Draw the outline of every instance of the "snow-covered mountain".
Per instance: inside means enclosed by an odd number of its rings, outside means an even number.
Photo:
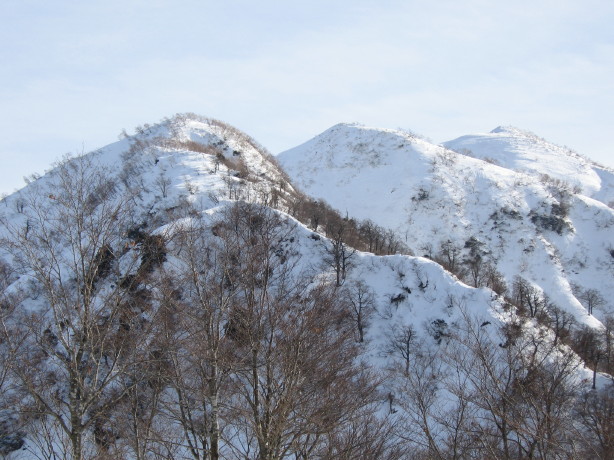
[[[614,170],[597,164],[590,160],[567,148],[558,146],[547,141],[530,132],[509,126],[501,126],[485,134],[468,135],[443,143],[445,147],[468,156],[492,162],[505,168],[538,176],[544,174],[567,183],[576,188],[577,192],[608,204],[614,201]]]
[[[14,459],[66,457],[83,451],[81,458],[371,458],[411,459],[436,445],[441,459],[459,447],[449,433],[483,430],[480,443],[467,444],[479,458],[496,458],[509,434],[491,436],[492,425],[478,390],[489,382],[473,380],[481,359],[514,376],[498,398],[512,387],[566,396],[553,387],[526,383],[539,371],[567,366],[562,382],[580,392],[588,389],[591,373],[562,340],[571,333],[570,319],[599,331],[614,288],[614,213],[604,202],[611,192],[611,172],[540,140],[533,149],[526,135],[508,131],[505,149],[472,148],[473,156],[494,158],[498,164],[432,144],[406,132],[341,124],[278,157],[283,166],[250,136],[218,120],[187,114],[137,128],[137,133],[85,156],[67,159],[1,202],[0,219],[0,340],[0,453]],[[515,415],[517,451],[531,448],[540,435],[524,428],[542,416]],[[379,238],[399,249],[388,229],[416,255],[398,254],[379,255],[350,248],[350,242],[363,249]],[[331,369],[349,362],[357,365],[339,370],[346,378],[342,387]],[[577,182],[561,179],[579,164],[584,169]],[[346,351],[350,359],[326,362],[328,354]],[[466,409],[478,418],[447,423]],[[570,415],[572,398],[561,402],[561,418]],[[348,388],[374,389],[358,399]],[[519,404],[529,404],[529,395],[514,394]],[[565,167],[548,168],[554,155]],[[334,213],[317,199],[326,200],[339,213]],[[460,151],[476,139],[453,146]],[[592,294],[592,316],[585,300]],[[493,444],[479,453],[485,439]],[[489,360],[477,352],[488,348]],[[260,316],[246,320],[260,307]]]
[[[137,133],[84,156],[81,162],[79,158],[66,160],[67,166],[74,162],[95,166],[117,192],[127,191],[131,194],[130,223],[140,230],[153,234],[172,233],[174,226],[185,219],[186,213],[195,212],[217,215],[238,200],[272,207],[295,225],[296,250],[305,259],[301,266],[315,269],[320,275],[332,279],[334,270],[326,260],[331,241],[289,216],[294,200],[304,198],[296,191],[285,172],[280,168],[275,158],[246,134],[218,120],[188,114],[175,116],[160,123],[137,128]],[[375,289],[376,303],[388,319],[374,321],[379,326],[367,331],[367,335],[377,342],[393,324],[421,324],[442,317],[454,317],[448,305],[456,301],[464,303],[470,301],[475,314],[499,317],[497,310],[500,306],[491,294],[468,287],[432,260],[406,255],[379,256],[359,251],[354,254],[345,278],[349,284],[362,281]],[[52,218],[61,198],[58,191],[63,179],[59,166],[3,200],[4,208],[2,219],[8,226],[1,231],[5,237],[8,230],[17,230],[28,225],[28,207],[37,205],[36,211],[45,218]],[[372,210],[354,215],[363,218],[377,218],[386,213],[375,205]],[[428,166],[425,162],[422,169],[416,168],[416,174],[428,176]],[[13,258],[7,248],[2,248],[2,255],[7,262]],[[353,158],[351,167],[361,168],[359,162],[370,160]],[[331,160],[318,158],[314,162],[323,161],[328,169]],[[91,184],[93,189],[88,192],[94,195],[99,190]],[[364,203],[369,194],[376,191],[367,188]],[[366,188],[378,180],[365,182]],[[121,235],[128,242],[131,236]],[[391,303],[390,298],[402,299]],[[434,309],[433,304],[442,306]]]
[[[614,307],[610,300],[614,287],[614,211],[602,202],[580,193],[576,185],[597,196],[607,196],[611,191],[611,171],[602,170],[603,184],[596,172],[596,167],[583,158],[523,133],[499,129],[489,136],[461,138],[448,144],[457,147],[465,145],[473,147],[474,156],[493,157],[495,162],[474,158],[430,143],[405,132],[340,123],[307,142],[280,154],[278,158],[294,182],[310,195],[325,200],[341,212],[362,219],[371,219],[378,224],[394,230],[415,253],[439,260],[455,257],[453,269],[461,269],[459,261],[479,252],[482,262],[493,263],[511,288],[518,275],[540,287],[554,303],[572,314],[582,323],[596,324],[579,300],[579,292],[595,289],[607,300],[600,306],[610,312]],[[527,163],[531,163],[531,173],[513,170],[505,166],[528,168]]]

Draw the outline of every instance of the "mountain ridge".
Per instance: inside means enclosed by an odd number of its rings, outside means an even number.
[[[604,204],[584,201],[574,188],[557,178],[543,173],[539,176],[517,172],[478,158],[472,158],[396,131],[354,127],[346,130],[327,131],[308,142],[279,155],[279,159],[294,181],[308,192],[326,201],[339,210],[361,218],[368,218],[395,231],[415,253],[438,251],[438,245],[450,239],[461,246],[472,237],[490,241],[486,245],[511,286],[515,275],[524,272],[522,266],[549,266],[553,260],[562,280],[572,270],[554,254],[573,247],[572,241],[577,240],[573,217],[578,209],[594,205],[594,214],[604,216],[595,230],[602,248],[589,251],[593,258],[601,261],[602,274],[593,285],[595,289],[602,289],[605,297],[612,289],[607,249],[612,243],[608,229],[612,224],[613,212]],[[581,312],[579,303],[572,294],[565,301],[561,298],[559,285],[555,283],[546,293],[559,302],[564,301],[570,311]],[[361,163],[355,160],[367,145],[369,158],[386,158],[385,161]],[[511,250],[513,263],[505,262],[511,252],[495,249],[504,241],[516,249]],[[539,248],[541,263],[529,261],[535,248]],[[583,222],[582,232],[589,231],[584,224],[588,217],[578,215],[577,222]],[[577,280],[563,282],[570,295],[570,284],[585,284]],[[560,206],[564,206],[566,212],[557,214]],[[579,249],[570,249],[576,254],[586,252]],[[500,241],[494,244],[492,233]],[[408,241],[409,234],[415,241]],[[575,259],[571,253],[567,258]]]

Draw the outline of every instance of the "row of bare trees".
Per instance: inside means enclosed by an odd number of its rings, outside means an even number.
[[[499,329],[489,322],[477,318],[464,311],[462,320],[436,347],[416,340],[415,330],[410,326],[391,334],[386,352],[394,358],[391,412],[396,413],[399,435],[413,453],[413,458],[436,459],[570,459],[587,458],[614,459],[614,397],[611,386],[590,390],[589,379],[581,377],[582,362],[570,348],[555,344],[549,331],[519,318]]]
[[[342,215],[323,200],[315,200],[298,193],[288,206],[288,213],[311,229],[322,233],[328,238],[335,240],[342,240],[345,245],[355,249],[371,252],[380,255],[386,255],[398,253],[409,254],[409,249],[396,235],[394,231],[382,227],[369,220],[358,220]]]
[[[198,451],[212,453],[194,458],[246,458],[273,459],[291,457],[311,459],[331,447],[332,437],[341,435],[340,430],[364,416],[360,411],[374,402],[376,379],[356,361],[359,351],[354,339],[352,326],[334,285],[321,284],[297,266],[301,261],[294,252],[292,227],[273,211],[244,203],[238,203],[226,210],[222,219],[213,226],[214,240],[206,221],[194,217],[182,228],[174,244],[178,247],[177,266],[182,267],[180,317],[175,323],[185,340],[174,347],[184,355],[176,355],[172,368],[174,389],[179,410],[176,415],[194,454]],[[197,400],[196,412],[184,403]]]

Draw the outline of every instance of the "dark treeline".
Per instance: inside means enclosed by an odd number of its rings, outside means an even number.
[[[288,213],[315,231],[322,232],[326,237],[334,240],[342,238],[346,244],[358,250],[371,252],[377,255],[387,255],[399,253],[409,254],[411,250],[397,237],[395,232],[377,225],[369,219],[359,220],[342,215],[323,200],[315,200],[298,193],[296,197],[288,206]]]

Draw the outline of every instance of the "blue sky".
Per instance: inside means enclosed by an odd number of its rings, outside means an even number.
[[[509,124],[530,130],[557,144],[566,145],[602,163],[614,167],[614,149],[610,137],[614,123],[614,2],[607,0],[519,0],[515,1],[483,0],[275,1],[109,0],[1,0],[0,5],[0,151],[0,192],[9,192],[23,185],[22,176],[43,171],[64,153],[93,150],[116,140],[121,130],[156,121],[178,112],[194,112],[224,120],[247,132],[275,153],[302,143],[338,122],[361,122],[372,126],[409,129],[439,142]]]

